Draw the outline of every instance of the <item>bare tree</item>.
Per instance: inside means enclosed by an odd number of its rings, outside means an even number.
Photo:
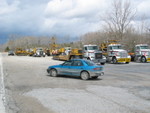
[[[113,35],[110,35],[114,37],[117,39],[122,39],[123,37],[123,35],[130,25],[130,24],[133,19],[135,15],[135,11],[132,9],[131,8],[131,3],[128,1],[118,0],[114,0],[112,4],[112,8],[111,6],[109,13],[106,16],[105,22],[106,24],[107,32]]]

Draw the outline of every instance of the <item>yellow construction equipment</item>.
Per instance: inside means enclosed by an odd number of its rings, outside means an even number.
[[[64,60],[77,59],[83,58],[83,56],[82,49],[78,49],[76,48],[72,49],[69,47],[64,47],[66,48],[61,48],[58,50],[58,54],[54,56],[53,55],[53,59],[60,60]]]
[[[15,54],[18,56],[27,56],[29,53],[25,50],[24,50],[21,48],[16,48]]]

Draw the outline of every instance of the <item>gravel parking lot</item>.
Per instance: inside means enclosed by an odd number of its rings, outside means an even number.
[[[6,95],[5,93],[6,101],[6,113],[121,113],[150,113],[150,63],[136,63],[132,62],[129,64],[106,64],[104,67],[105,71],[105,75],[96,79],[98,80],[91,79],[87,81],[84,81],[77,77],[62,76],[56,77],[52,77],[48,76],[46,70],[48,66],[62,63],[62,61],[58,61],[54,60],[50,57],[40,57],[18,56],[7,56],[7,54],[2,55],[3,64],[4,78],[5,87]]]

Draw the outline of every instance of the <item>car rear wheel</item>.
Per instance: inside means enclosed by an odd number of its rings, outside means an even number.
[[[81,79],[84,80],[88,80],[89,78],[89,73],[85,71],[81,72]]]
[[[51,69],[49,73],[50,73],[50,76],[55,77],[57,76],[57,70],[55,69]]]
[[[101,63],[101,65],[105,65],[105,63]]]

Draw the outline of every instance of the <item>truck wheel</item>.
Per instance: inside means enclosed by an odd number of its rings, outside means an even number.
[[[82,80],[88,80],[89,78],[89,73],[85,71],[81,72],[81,76],[80,74]]]
[[[114,57],[112,60],[113,64],[116,64],[117,63],[117,59]]]
[[[144,63],[146,62],[146,58],[144,56],[141,58],[141,62]]]
[[[50,76],[55,77],[57,76],[57,70],[55,69],[51,69],[49,73],[50,73]]]

